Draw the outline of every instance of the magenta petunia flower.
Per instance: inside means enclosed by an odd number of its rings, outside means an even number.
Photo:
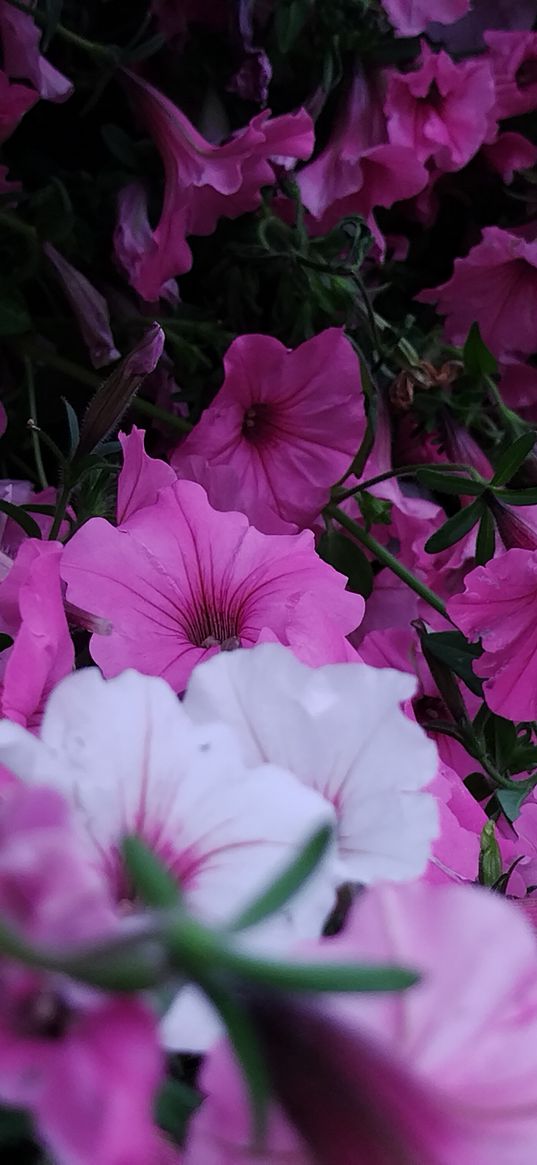
[[[283,531],[290,521],[303,528],[312,524],[329,500],[330,487],[345,473],[359,448],[366,428],[358,357],[341,329],[331,327],[291,351],[277,340],[265,335],[242,335],[233,342],[224,359],[225,379],[222,387],[196,427],[172,456],[172,464],[179,476],[187,476],[190,456],[203,457],[210,469],[226,466],[236,474],[241,507],[255,525],[260,506],[274,513],[273,531],[278,529],[277,516]]]
[[[182,690],[195,664],[217,651],[250,646],[263,639],[274,639],[292,646],[299,656],[312,664],[345,660],[351,649],[345,637],[360,623],[364,608],[363,599],[345,590],[346,579],[316,556],[312,533],[267,536],[252,528],[243,514],[217,512],[210,506],[203,488],[193,482],[179,481],[161,490],[155,503],[137,511],[118,529],[99,517],[91,520],[76,533],[64,549],[61,572],[68,585],[67,597],[74,605],[112,622],[111,635],[93,635],[90,651],[108,677],[131,665],[146,674],[163,675],[177,692]]]
[[[494,78],[496,99],[495,111],[497,118],[507,118],[534,111],[537,101],[537,33],[529,31],[489,31],[484,34]]]
[[[116,255],[134,287],[145,300],[153,301],[163,294],[170,294],[170,280],[191,268],[191,253],[185,238],[190,234],[205,235],[213,233],[220,216],[234,218],[259,206],[262,186],[273,185],[275,178],[274,163],[307,158],[311,154],[314,140],[312,119],[304,109],[272,119],[266,110],[255,116],[247,126],[218,146],[207,141],[173,103],[158,90],[134,73],[125,72],[125,83],[136,113],[151,135],[161,155],[165,171],[164,199],[159,223],[153,231],[148,222],[146,192],[139,182],[129,186],[120,197],[120,214],[115,236]]]
[[[64,610],[60,565],[62,549],[60,543],[27,538],[20,546],[17,556],[6,577],[0,584],[0,624],[2,631],[13,637],[13,645],[2,653],[0,667],[0,707],[2,715],[32,729],[38,728],[46,700],[55,684],[72,671],[74,664],[74,650]]]
[[[372,80],[357,72],[340,107],[333,133],[325,147],[314,161],[304,167],[296,177],[304,204],[316,221],[316,231],[323,232],[337,224],[344,215],[360,215],[368,220],[375,206],[391,207],[397,201],[413,197],[427,185],[428,172],[410,148],[388,142],[381,96]]]
[[[24,13],[5,0],[0,0],[0,38],[2,46],[3,69],[11,78],[27,80],[43,99],[55,102],[62,102],[70,97],[74,89],[73,83],[52,66],[40,53],[41,30],[36,24],[31,13],[32,0],[27,1],[28,12]]]
[[[466,577],[464,593],[454,596],[448,605],[450,619],[473,641],[480,639],[485,653],[473,664],[474,672],[485,679],[484,689],[488,705],[497,714],[516,721],[537,719],[537,623],[535,617],[537,598],[537,551],[515,548],[471,571]]]
[[[387,118],[388,134],[391,142],[411,148],[421,163],[432,159],[437,166],[446,172],[463,168],[484,142],[494,137],[497,122],[491,114],[494,104],[494,89],[490,65],[487,60],[479,59],[456,63],[444,52],[434,53],[424,41],[417,68],[405,73],[392,69],[387,74],[388,88],[384,107]]]
[[[468,12],[470,5],[470,0],[380,0],[396,32],[401,36],[413,36],[424,31],[429,23],[436,22],[446,25],[453,23],[461,18]]]
[[[156,1158],[157,1137],[152,1120],[153,1099],[163,1068],[155,1020],[142,1002],[130,996],[116,997],[75,984],[64,977],[21,966],[2,956],[0,966],[0,1102],[29,1110],[39,1137],[59,1165],[121,1165],[125,1160],[140,1165]],[[88,861],[64,800],[50,788],[29,789],[18,783],[3,789],[0,810],[0,908],[3,920],[26,939],[59,953],[106,939],[119,927],[106,884]]]
[[[453,276],[438,288],[424,290],[416,297],[420,302],[436,304],[439,315],[445,316],[444,331],[449,341],[457,345],[463,344],[473,322],[477,321],[484,341],[498,357],[532,353],[536,347],[535,324],[537,313],[537,241],[528,241],[519,233],[495,227],[484,227],[481,242],[471,249],[467,257],[455,259]]]
[[[10,81],[6,73],[0,70],[0,143],[4,142],[14,131],[24,115],[38,101],[38,95],[34,90],[25,85]]]

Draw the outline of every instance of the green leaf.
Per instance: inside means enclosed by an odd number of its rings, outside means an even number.
[[[484,503],[482,498],[476,498],[476,500],[463,508],[445,522],[427,541],[424,548],[427,553],[437,553],[455,544],[473,528],[482,516],[484,509]]]
[[[489,887],[493,886],[502,875],[502,860],[498,844],[495,835],[495,826],[493,821],[489,820],[482,828],[480,842],[479,865],[479,884]]]
[[[4,288],[0,293],[0,336],[18,335],[31,330],[31,321],[24,298],[17,289],[13,288],[8,293]]]
[[[54,175],[47,185],[39,189],[32,197],[29,203],[28,211],[39,236],[53,243],[59,243],[66,239],[71,233],[74,225],[74,214],[71,201],[65,185]]]
[[[128,51],[128,63],[140,62],[145,60],[152,56],[163,47],[166,42],[165,37],[160,33],[156,33],[142,43]]]
[[[62,396],[61,399],[66,411],[70,437],[69,450],[69,460],[73,458],[79,443],[80,433],[78,418],[74,409],[68,400]]]
[[[482,682],[474,673],[472,669],[472,661],[480,657],[483,649],[478,645],[468,643],[468,642],[460,631],[452,631],[432,633],[427,636],[427,650],[458,676],[475,695],[482,695]]]
[[[333,836],[333,832],[330,826],[324,826],[309,839],[276,880],[247,906],[232,923],[230,929],[240,931],[256,924],[280,910],[303,885],[316,869],[324,856]]]
[[[202,1098],[200,1094],[181,1081],[171,1078],[167,1078],[162,1085],[158,1093],[155,1105],[155,1120],[159,1127],[165,1132],[178,1144],[182,1143],[189,1118],[200,1105]]]
[[[416,476],[421,484],[432,491],[459,496],[463,495],[480,496],[486,487],[485,483],[462,475],[445,473],[440,470],[423,469],[417,471]]]
[[[4,513],[21,527],[29,537],[41,539],[41,531],[39,525],[23,508],[5,500],[0,500],[0,512]]]
[[[527,790],[520,791],[515,788],[511,790],[503,788],[496,790],[496,798],[508,820],[512,822],[518,817],[521,807],[527,795]]]
[[[530,488],[521,490],[514,490],[494,489],[495,496],[504,503],[514,506],[524,506],[537,504],[537,488]]]
[[[367,529],[368,530],[374,525],[380,524],[389,525],[391,520],[391,509],[392,503],[388,500],[376,497],[375,495],[367,491],[362,491],[355,496]]]
[[[25,1111],[14,1108],[1,1106],[0,1109],[0,1145],[13,1145],[19,1141],[32,1139],[32,1126],[30,1118]],[[17,1157],[11,1158],[12,1165],[16,1165]]]
[[[311,6],[308,0],[292,0],[287,5],[281,4],[276,8],[275,25],[276,34],[280,51],[286,55],[291,49],[299,36],[309,15]]]
[[[495,486],[502,486],[511,479],[521,466],[528,455],[532,451],[537,437],[537,433],[532,431],[523,434],[515,440],[511,446],[504,452],[496,468],[491,484]]]
[[[118,160],[124,166],[136,173],[140,172],[140,159],[135,144],[122,127],[112,123],[108,123],[101,127],[101,135],[108,149],[114,158]]]
[[[46,20],[41,48],[43,52],[47,51],[61,18],[63,4],[63,0],[45,0]]]
[[[268,1071],[253,1021],[242,1006],[209,975],[197,981],[220,1015],[224,1023],[237,1060],[242,1070],[249,1095],[252,1117],[252,1138],[255,1143],[262,1143],[265,1137],[268,1103],[271,1092],[270,1081]]]
[[[320,557],[349,579],[347,586],[350,591],[363,595],[367,599],[373,590],[373,573],[371,565],[363,551],[347,537],[338,531],[331,529],[320,538],[317,550]]]
[[[137,835],[129,835],[123,839],[121,849],[126,870],[134,885],[136,891],[145,902],[150,906],[163,909],[176,907],[180,899],[180,891],[177,883],[171,876],[165,867]]]
[[[479,526],[476,544],[476,564],[483,565],[489,561],[494,556],[496,539],[495,532],[495,524],[490,510],[486,508],[482,516]]]
[[[478,325],[475,321],[471,327],[466,340],[463,351],[463,358],[465,370],[472,377],[488,376],[496,374],[497,368],[497,361],[482,339]]]

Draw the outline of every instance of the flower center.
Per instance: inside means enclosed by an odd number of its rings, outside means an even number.
[[[263,402],[259,402],[248,409],[244,415],[242,429],[242,433],[246,440],[253,444],[259,444],[266,441],[269,437],[274,428],[274,410],[271,405]]]
[[[228,609],[224,609],[226,604],[222,602],[222,609],[217,609],[211,602],[207,602],[190,611],[185,621],[185,630],[190,642],[195,646],[205,648],[220,646],[221,650],[228,651],[234,650],[241,646],[239,610],[233,605]]]
[[[17,1009],[14,1018],[15,1026],[18,1033],[30,1037],[54,1040],[59,1039],[65,1034],[71,1015],[70,1009],[64,999],[51,989],[44,988],[24,1001],[24,1005]]]
[[[443,108],[444,99],[435,80],[430,85],[427,95],[422,100],[426,102],[428,106],[437,112],[441,112]]]

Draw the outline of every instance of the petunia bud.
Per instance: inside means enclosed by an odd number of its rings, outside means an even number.
[[[100,368],[111,363],[121,355],[115,346],[110,324],[109,309],[106,301],[85,276],[74,267],[49,243],[45,243],[43,249],[54,268],[78,323],[82,335],[88,349],[91,361],[95,368]]]
[[[312,1160],[321,1165],[418,1165],[439,1165],[438,1145],[444,1150],[454,1135],[441,1108],[424,1085],[411,1076],[404,1067],[354,1025],[342,1020],[335,1011],[291,997],[259,996],[249,999],[249,1006],[266,1060],[275,1094],[290,1120],[312,1153]]]
[[[535,507],[521,507],[515,508],[494,498],[490,503],[490,507],[496,522],[497,528],[503,543],[507,550],[515,548],[530,550],[537,550],[537,524],[527,521],[521,514],[522,509],[535,511]]]
[[[125,411],[147,375],[154,370],[162,353],[164,342],[164,333],[161,327],[155,322],[131,352],[116,368],[98,390],[89,405],[81,427],[79,444],[77,452],[80,456],[87,455],[118,425]]]

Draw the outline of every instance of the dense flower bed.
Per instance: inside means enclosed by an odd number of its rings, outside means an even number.
[[[19,1165],[535,1165],[537,1151],[537,627],[537,0],[130,0],[0,0],[0,1156]]]

